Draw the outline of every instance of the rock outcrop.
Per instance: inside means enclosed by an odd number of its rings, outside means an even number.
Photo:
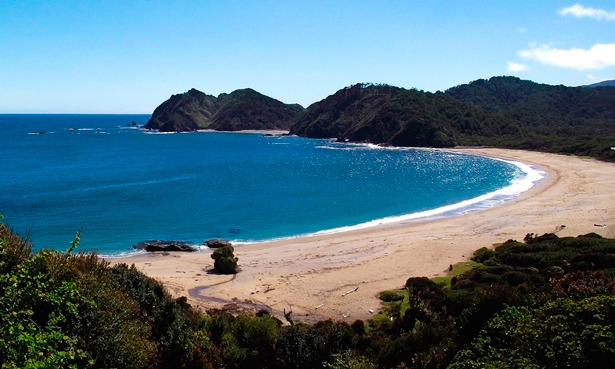
[[[151,241],[146,241],[132,247],[135,249],[144,250],[150,252],[165,251],[163,252],[175,252],[179,251],[184,252],[193,252],[199,250],[185,242],[177,241],[169,241],[153,240]]]
[[[232,246],[232,244],[228,241],[220,239],[210,239],[205,242],[205,245],[210,248],[219,248],[227,246]]]

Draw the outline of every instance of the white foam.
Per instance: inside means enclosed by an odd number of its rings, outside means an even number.
[[[172,134],[176,134],[178,132],[163,132],[151,130],[146,130],[142,133],[147,134],[164,135]]]
[[[398,216],[389,217],[370,221],[356,225],[315,232],[314,235],[319,235],[343,232],[353,230],[361,229],[380,225],[432,218],[443,216],[449,216],[465,214],[494,206],[516,198],[522,193],[532,188],[545,178],[547,174],[539,168],[532,167],[524,163],[495,158],[490,159],[506,162],[516,166],[522,171],[523,175],[514,179],[510,185],[501,189],[470,199],[453,204],[429,210]]]

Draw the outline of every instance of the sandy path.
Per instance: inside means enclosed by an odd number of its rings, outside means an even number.
[[[133,263],[146,274],[162,281],[174,296],[188,296],[192,303],[204,308],[221,307],[227,302],[233,301],[245,307],[268,307],[280,318],[282,311],[291,307],[296,318],[302,315],[309,318],[326,317],[350,322],[370,317],[369,310],[379,310],[378,292],[403,286],[407,278],[413,276],[434,276],[442,273],[449,265],[469,258],[474,250],[510,239],[521,240],[529,232],[540,233],[553,232],[561,225],[567,226],[557,234],[570,237],[592,232],[615,238],[615,165],[589,159],[532,152],[495,149],[464,149],[459,151],[506,158],[538,166],[549,176],[539,185],[514,200],[492,208],[459,216],[425,221],[413,221],[330,235],[300,238],[235,247],[242,271],[235,278],[207,273],[214,266],[209,252],[162,255],[141,255],[109,260],[113,263]],[[343,294],[358,287],[354,293]]]

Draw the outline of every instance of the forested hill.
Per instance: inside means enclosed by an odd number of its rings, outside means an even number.
[[[599,87],[606,87],[610,86],[615,87],[615,80],[606,80],[608,81],[604,81],[600,82],[585,86],[583,87],[592,87],[590,88]]]
[[[187,93],[173,95],[166,101],[156,108],[145,127],[165,132],[192,131],[200,129],[209,129],[226,131],[249,130],[288,130],[290,126],[304,110],[300,105],[288,105],[250,89],[237,90],[229,94],[221,94],[217,97],[205,94],[195,89],[191,89]]]
[[[535,150],[588,155],[611,161],[615,160],[615,151],[611,149],[615,144],[615,87],[599,87],[593,88],[557,86],[536,83],[512,77],[494,77],[488,80],[481,80],[448,89],[444,94],[491,113],[500,114],[515,121],[527,132],[528,136],[516,138],[509,142],[497,143],[497,137],[494,137],[494,145]]]
[[[433,93],[384,85],[358,84],[344,88],[305,109],[298,105],[288,105],[249,89],[240,90],[214,97],[193,89],[183,94],[174,95],[156,109],[146,127],[163,131],[191,131],[199,129],[209,129],[231,131],[237,130],[290,129],[292,134],[314,138],[335,138],[343,141],[375,143],[396,146],[442,147],[465,146],[489,146],[591,156],[602,160],[615,161],[615,99],[615,87],[601,86],[570,87],[541,84],[512,77],[494,77],[487,80],[479,80],[440,92]]]
[[[526,135],[512,119],[487,112],[483,109],[471,106],[444,95],[428,93],[385,85],[357,84],[341,90],[321,101],[311,105],[291,129],[291,133],[312,138],[338,138],[346,141],[365,142],[403,146],[449,147],[460,145],[479,145],[492,144],[492,137],[518,137]]]
[[[615,161],[615,119],[615,87],[586,88],[544,85],[511,77],[494,77],[488,80],[479,80],[441,92],[432,93],[389,86],[357,84],[341,90],[321,101],[311,105],[291,129],[291,133],[309,137],[322,137],[339,138],[346,141],[379,143],[400,146],[416,146],[447,147],[459,145],[468,146],[482,145],[592,156],[604,160]]]

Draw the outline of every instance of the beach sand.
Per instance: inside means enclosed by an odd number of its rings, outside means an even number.
[[[310,321],[328,318],[350,322],[371,317],[370,310],[379,311],[380,305],[377,295],[380,291],[401,288],[409,277],[420,276],[431,277],[444,274],[450,265],[469,259],[475,250],[511,239],[521,240],[530,232],[539,234],[555,232],[561,237],[595,232],[606,237],[615,237],[615,164],[575,157],[525,151],[494,149],[460,149],[455,151],[504,158],[539,167],[549,175],[539,184],[515,199],[491,208],[457,216],[419,221],[411,221],[328,235],[305,237],[234,247],[242,271],[234,276],[212,274],[213,261],[208,250],[195,253],[141,254],[123,258],[107,259],[112,263],[133,264],[145,274],[161,281],[175,297],[186,296],[191,304],[202,308],[267,309],[283,320],[283,311],[292,309],[294,319]]]

